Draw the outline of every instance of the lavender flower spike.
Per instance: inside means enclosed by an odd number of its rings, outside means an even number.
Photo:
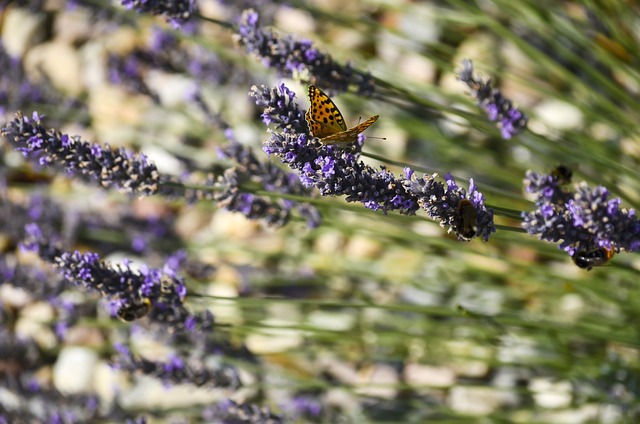
[[[481,237],[487,242],[491,233],[496,231],[493,221],[493,210],[484,207],[484,197],[471,179],[468,193],[462,188],[457,185],[453,177],[449,173],[444,176],[446,184],[436,180],[437,174],[431,175],[425,175],[421,178],[412,179],[413,171],[406,167],[407,178],[404,183],[409,193],[417,197],[419,206],[424,209],[430,217],[440,222],[440,226],[449,227],[449,231],[458,234],[458,239],[468,241],[475,237]]]
[[[523,227],[532,235],[539,235],[540,239],[555,243],[575,259],[579,252],[593,252],[603,248],[615,252],[623,250],[631,252],[640,250],[640,224],[633,209],[620,208],[621,200],[618,198],[610,198],[609,192],[605,187],[599,186],[592,188],[583,182],[577,185],[574,191],[563,187],[555,174],[544,174],[528,171],[524,183],[527,192],[536,194],[535,210],[523,213]]]
[[[498,121],[501,133],[502,139],[510,139],[518,134],[525,129],[528,121],[528,117],[522,113],[519,109],[515,108],[510,100],[504,97],[499,90],[491,88],[491,81],[476,80],[473,76],[473,65],[470,60],[466,59],[462,63],[462,69],[458,75],[458,79],[466,84],[471,88],[473,96],[476,98],[478,105],[482,107],[491,121]]]
[[[239,373],[235,368],[227,364],[208,363],[202,358],[183,358],[175,354],[171,355],[166,362],[154,361],[135,355],[125,346],[117,344],[116,349],[119,355],[115,357],[114,364],[118,369],[128,371],[132,373],[139,372],[162,380],[167,387],[178,384],[191,384],[197,387],[205,386],[236,389],[242,386]]]
[[[247,51],[259,57],[266,66],[273,68],[279,72],[280,76],[289,78],[294,77],[306,72],[310,83],[316,85],[333,92],[346,92],[351,85],[356,86],[358,93],[367,96],[372,96],[374,89],[373,78],[368,74],[354,69],[350,64],[342,65],[336,63],[329,54],[320,51],[312,46],[311,40],[296,40],[290,36],[280,37],[273,32],[262,28],[258,25],[259,15],[254,9],[248,9],[243,12],[237,31],[237,38],[239,42]]]
[[[418,208],[417,198],[407,192],[402,182],[404,178],[397,178],[383,167],[379,171],[359,161],[359,145],[349,152],[329,145],[323,145],[318,139],[311,136],[302,112],[293,100],[296,95],[282,84],[276,89],[253,87],[250,95],[254,97],[257,104],[265,107],[264,118],[266,123],[275,122],[282,131],[271,131],[271,139],[265,143],[263,149],[269,154],[274,154],[291,168],[297,170],[301,181],[306,187],[316,186],[322,195],[345,195],[347,202],[362,202],[368,209],[385,211],[396,210],[403,214],[413,215]]]
[[[287,417],[274,413],[267,407],[261,407],[256,404],[250,403],[238,403],[230,399],[227,399],[213,406],[208,409],[204,418],[210,422],[212,417],[219,420],[224,423],[268,424],[280,424],[291,421]]]
[[[261,219],[274,226],[282,226],[290,220],[290,210],[296,208],[307,220],[309,226],[313,228],[318,227],[322,221],[319,211],[310,204],[299,204],[290,200],[269,198],[242,191],[242,185],[256,183],[265,190],[272,192],[278,192],[303,196],[310,194],[310,190],[302,185],[295,174],[288,173],[271,163],[259,161],[250,149],[232,140],[228,145],[220,149],[221,154],[236,161],[238,165],[226,170],[224,174],[218,178],[217,184],[225,189],[216,193],[215,198],[219,205],[231,211],[236,211],[240,212],[250,219]]]
[[[79,176],[86,181],[93,181],[106,188],[117,187],[121,192],[142,195],[151,195],[157,191],[160,177],[155,165],[147,160],[146,156],[142,155],[137,156],[121,148],[117,150],[112,149],[107,145],[103,147],[83,141],[77,136],[72,137],[52,129],[47,129],[41,125],[43,116],[34,111],[31,120],[18,112],[15,119],[2,127],[1,132],[8,142],[12,145],[26,157],[37,162],[42,166],[64,168],[68,173]]]
[[[26,229],[27,235],[22,245],[25,249],[36,252],[42,259],[54,265],[67,280],[89,291],[96,291],[109,300],[113,309],[122,320],[129,321],[148,314],[151,320],[176,325],[183,325],[190,316],[183,305],[186,294],[186,287],[180,278],[167,267],[163,273],[161,270],[144,267],[139,271],[133,271],[126,262],[122,265],[112,265],[101,260],[97,253],[65,252],[44,235],[36,224],[29,224]],[[138,314],[142,308],[145,314]]]
[[[186,21],[195,13],[195,7],[194,0],[121,0],[121,4],[129,10],[133,9],[141,13],[148,13],[154,15],[158,15],[166,17],[175,27],[179,27],[181,23]]]

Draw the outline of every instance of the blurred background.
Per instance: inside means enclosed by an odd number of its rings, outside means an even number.
[[[261,150],[268,137],[260,109],[248,95],[252,85],[287,83],[301,109],[307,109],[308,71],[285,76],[239,45],[236,26],[245,7],[259,12],[259,24],[281,38],[307,39],[337,62],[371,74],[376,85],[372,93],[343,92],[331,94],[350,127],[376,113],[381,118],[368,130],[362,160],[374,167],[385,166],[399,176],[406,165],[428,174],[451,172],[465,188],[472,177],[495,211],[498,230],[488,241],[461,242],[419,210],[416,216],[377,213],[343,199],[309,195],[322,216],[322,225],[312,229],[296,214],[279,229],[222,208],[214,201],[158,197],[135,198],[78,181],[64,173],[29,163],[3,140],[0,161],[2,223],[0,227],[2,336],[0,354],[0,415],[8,422],[90,422],[279,422],[475,422],[632,423],[640,417],[639,259],[632,253],[616,254],[609,265],[588,271],[576,267],[565,252],[522,231],[518,215],[535,207],[521,185],[526,170],[545,172],[562,163],[572,168],[575,181],[604,186],[629,209],[640,204],[639,50],[640,6],[636,1],[352,1],[198,0],[196,13],[180,23],[125,7],[118,2],[80,1],[4,2],[0,16],[1,34],[0,113],[5,125],[17,111],[45,114],[44,124],[88,141],[147,154],[163,175],[192,176],[196,181],[219,176],[235,164],[217,153],[231,138],[252,149],[258,160],[280,165]],[[189,292],[184,304],[193,311],[211,310],[222,349],[214,358],[238,371],[242,387],[172,383],[139,370],[112,367],[119,342],[141,357],[164,361],[176,353],[153,337],[159,330],[144,319],[126,324],[111,316],[103,300],[66,280],[50,265],[19,249],[23,225],[36,219],[57,226],[68,249],[95,252],[111,264],[130,259],[133,267],[160,268],[176,257]],[[473,61],[477,76],[489,81],[529,116],[528,130],[506,141],[456,76],[465,57]],[[34,381],[48,390],[39,400],[24,387]],[[245,417],[229,412],[229,402],[244,406]],[[272,417],[254,408],[268,408]]]

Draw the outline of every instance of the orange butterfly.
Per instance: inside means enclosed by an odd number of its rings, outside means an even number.
[[[308,94],[310,101],[310,107],[305,114],[305,118],[312,135],[320,139],[322,143],[345,147],[355,142],[360,134],[375,122],[380,117],[377,115],[373,116],[351,129],[347,129],[343,116],[333,101],[321,90],[317,87],[312,85],[308,87]]]

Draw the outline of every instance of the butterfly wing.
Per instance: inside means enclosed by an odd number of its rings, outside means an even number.
[[[321,139],[323,143],[330,144],[347,145],[357,141],[358,135],[364,131],[374,123],[376,122],[380,115],[376,115],[371,117],[365,121],[354,127],[350,129],[343,131],[324,137]]]
[[[347,130],[346,124],[342,115],[333,101],[321,90],[317,87],[312,85],[308,87],[308,94],[310,101],[310,106],[305,115],[306,120],[312,135],[319,138],[323,138]]]

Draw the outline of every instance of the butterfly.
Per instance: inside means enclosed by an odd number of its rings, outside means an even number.
[[[312,85],[308,87],[308,94],[310,101],[310,106],[305,115],[305,118],[312,135],[320,139],[322,143],[345,147],[355,142],[360,134],[375,122],[379,118],[379,114],[372,117],[348,130],[343,116],[333,101],[321,90],[317,87]]]

